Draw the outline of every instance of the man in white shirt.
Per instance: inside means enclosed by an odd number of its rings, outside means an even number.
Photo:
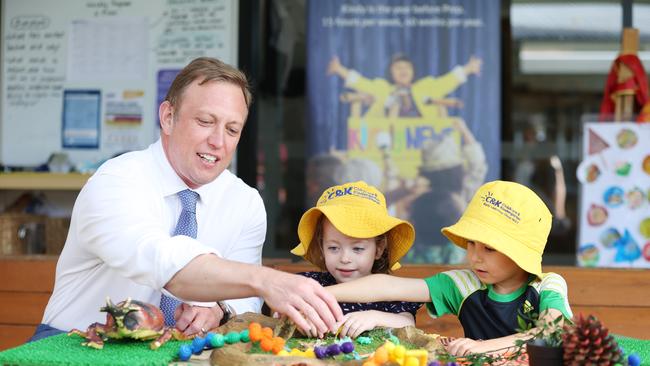
[[[301,329],[309,330],[313,324],[320,334],[336,330],[336,323],[343,316],[335,299],[314,281],[261,266],[261,252],[266,230],[266,213],[260,194],[227,170],[242,133],[252,98],[246,76],[240,71],[215,59],[200,58],[193,61],[178,74],[159,110],[162,138],[145,150],[127,153],[104,163],[80,192],[74,207],[67,240],[58,262],[54,290],[33,340],[74,328],[83,329],[95,322],[104,322],[105,314],[98,312],[108,296],[115,302],[130,298],[159,305],[162,294],[183,303],[174,310],[175,326],[189,335],[217,327],[227,312],[260,311],[261,297],[275,310],[292,318]],[[177,193],[190,189],[198,198],[195,209],[194,235],[173,235],[183,209]]]

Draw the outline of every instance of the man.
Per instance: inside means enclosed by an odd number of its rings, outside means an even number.
[[[69,235],[58,262],[54,290],[33,340],[74,328],[83,329],[94,322],[104,322],[104,315],[98,311],[107,296],[117,302],[129,297],[161,306],[167,320],[188,335],[216,327],[228,312],[260,311],[262,296],[271,307],[293,319],[299,327],[309,331],[312,323],[322,335],[328,330],[335,331],[336,321],[343,317],[336,300],[314,281],[261,266],[261,252],[266,230],[265,210],[260,195],[227,170],[243,130],[252,98],[247,79],[242,72],[215,59],[199,57],[181,71],[172,84],[164,102],[160,106],[161,139],[145,150],[128,153],[108,161],[94,174],[79,194],[73,210]],[[241,299],[216,303],[226,299]]]

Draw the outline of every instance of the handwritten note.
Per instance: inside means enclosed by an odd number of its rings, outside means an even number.
[[[156,41],[156,51],[157,63],[161,66],[172,66],[186,63],[188,59],[204,56],[219,57],[227,61],[234,55],[229,55],[230,47],[230,38],[233,31],[230,18],[232,2],[225,0],[167,0],[167,7],[160,21],[161,31]]]
[[[31,107],[48,98],[55,97],[60,99],[64,78],[64,67],[61,55],[61,51],[65,36],[64,32],[50,29],[51,19],[45,15],[14,16],[10,21],[4,41],[4,56],[5,60],[3,74],[6,78],[6,103],[12,107]]]

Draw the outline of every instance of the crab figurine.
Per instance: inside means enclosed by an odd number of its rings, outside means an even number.
[[[82,345],[102,350],[105,340],[127,338],[141,340],[155,340],[149,344],[152,350],[157,349],[172,338],[179,340],[186,340],[192,338],[185,335],[176,328],[166,327],[164,323],[164,317],[160,309],[154,305],[129,298],[115,305],[111,301],[107,296],[106,305],[99,310],[106,313],[106,324],[94,323],[87,328],[86,332],[73,328],[67,335],[77,334],[87,339]]]

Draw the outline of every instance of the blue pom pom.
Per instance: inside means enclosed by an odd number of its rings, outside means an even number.
[[[628,362],[629,366],[639,366],[641,362],[640,356],[638,354],[634,353],[628,356]]]
[[[192,353],[199,355],[203,350],[205,346],[205,338],[199,337],[198,336],[193,339],[192,344]]]
[[[206,349],[210,349],[213,348],[212,341],[213,343],[213,339],[215,336],[215,334],[211,332],[209,332],[206,334],[205,341],[205,347]]]
[[[187,344],[182,344],[184,345],[181,345],[178,352],[178,356],[180,360],[181,361],[185,361],[189,360],[192,354],[192,350],[191,346]]]

